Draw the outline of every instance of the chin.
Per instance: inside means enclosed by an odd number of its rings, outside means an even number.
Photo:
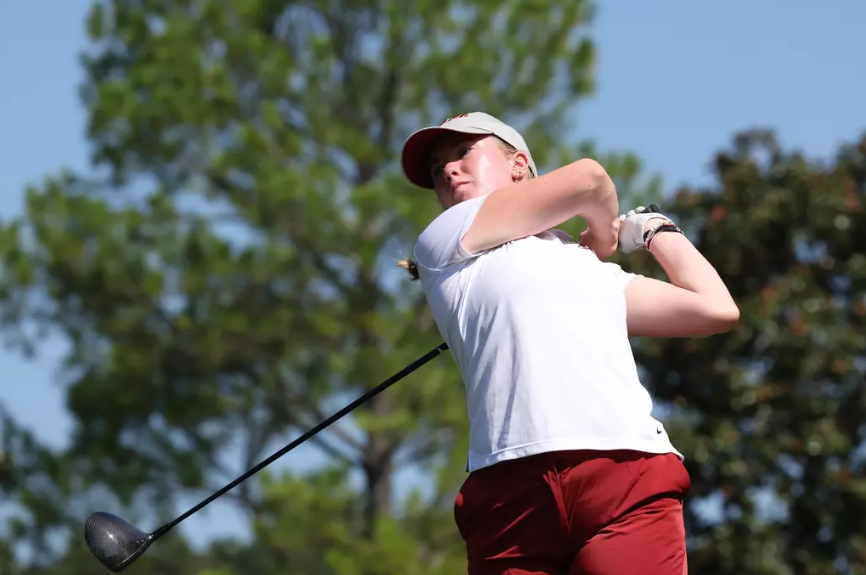
[[[455,192],[452,196],[452,200],[454,204],[460,203],[483,195],[483,194],[476,191],[468,186],[463,186]]]

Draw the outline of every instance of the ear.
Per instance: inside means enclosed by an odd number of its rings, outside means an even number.
[[[524,180],[528,176],[529,170],[529,163],[527,154],[522,151],[516,151],[513,155],[511,160],[512,166],[512,180],[516,182]]]

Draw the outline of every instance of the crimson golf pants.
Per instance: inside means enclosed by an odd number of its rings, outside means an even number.
[[[678,457],[672,454],[655,455],[630,451],[570,451],[548,453],[500,463],[470,473],[456,498],[454,514],[457,526],[466,544],[469,575],[683,575],[687,573],[683,500],[691,485],[687,471]]]

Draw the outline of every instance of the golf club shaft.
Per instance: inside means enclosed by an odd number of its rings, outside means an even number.
[[[432,350],[361,396],[348,405],[252,468],[172,521],[155,530],[151,535],[154,541],[184,520],[241,483],[290,451],[332,424],[409,374],[439,355],[448,348],[447,344],[443,343]]]

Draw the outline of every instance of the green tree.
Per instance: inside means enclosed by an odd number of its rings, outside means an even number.
[[[864,378],[866,367],[866,137],[842,147],[831,161],[820,162],[782,148],[770,130],[739,133],[730,147],[715,155],[716,183],[707,189],[682,188],[666,208],[711,262],[716,265],[741,308],[741,328],[730,333],[703,339],[636,341],[637,358],[645,371],[644,379],[669,413],[673,439],[686,455],[694,486],[689,507],[690,565],[696,573],[771,575],[866,574],[866,443]],[[646,253],[636,262],[645,274],[660,274]],[[720,503],[713,513],[706,513],[706,501]]]
[[[394,265],[437,211],[434,200],[405,183],[395,159],[408,132],[459,112],[481,109],[506,118],[524,131],[541,168],[576,156],[578,143],[569,143],[565,114],[592,89],[593,48],[586,34],[592,8],[588,2],[372,1],[200,0],[140,2],[95,1],[87,22],[91,42],[82,60],[87,76],[82,89],[94,173],[59,173],[26,190],[26,214],[0,225],[0,311],[7,339],[27,351],[37,350],[41,333],[61,334],[70,343],[62,384],[75,425],[68,450],[54,454],[10,422],[4,437],[10,462],[3,493],[26,504],[14,535],[35,546],[68,527],[68,544],[36,556],[49,572],[90,573],[80,539],[80,523],[91,510],[109,507],[147,527],[170,517],[180,494],[211,492],[344,403],[435,346],[440,339],[420,293]],[[248,515],[255,539],[249,546],[224,541],[200,557],[177,534],[141,561],[160,572],[246,572],[253,563],[260,573],[451,573],[462,563],[462,547],[450,520],[453,495],[463,476],[466,419],[460,378],[448,357],[430,364],[312,442],[325,463],[313,474],[265,474],[228,494]],[[427,481],[399,507],[394,500],[394,473],[413,465]],[[623,184],[643,188],[635,158],[617,155]],[[30,497],[30,481],[39,476],[43,493]]]

